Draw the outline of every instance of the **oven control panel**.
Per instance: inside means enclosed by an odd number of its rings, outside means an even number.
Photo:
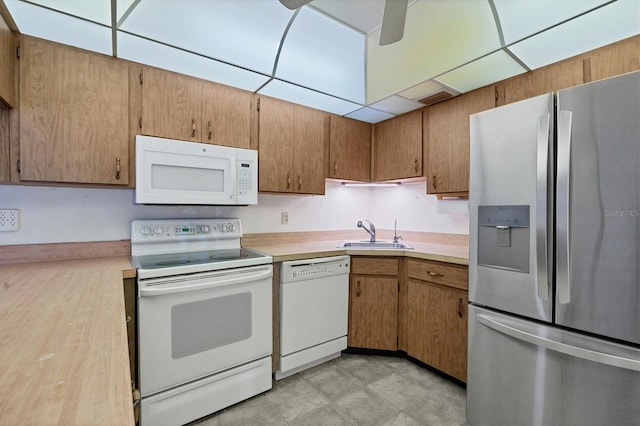
[[[187,219],[185,220],[136,220],[132,222],[132,243],[146,241],[183,241],[207,239],[215,240],[217,239],[240,238],[242,235],[241,223],[239,219]]]

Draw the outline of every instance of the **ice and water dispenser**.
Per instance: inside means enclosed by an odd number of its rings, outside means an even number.
[[[511,270],[525,273],[529,273],[530,227],[529,212],[529,205],[503,205],[501,206],[478,206],[478,266],[490,267]]]

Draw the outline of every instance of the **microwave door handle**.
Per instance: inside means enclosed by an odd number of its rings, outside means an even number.
[[[159,285],[140,288],[139,293],[141,297],[158,296],[185,292],[196,291],[227,286],[231,285],[247,283],[271,277],[273,272],[268,268],[257,273],[243,274],[225,279],[218,279],[212,278],[207,280],[206,277],[201,277],[198,281],[204,280],[204,283],[194,284],[183,283],[178,285],[170,286]]]

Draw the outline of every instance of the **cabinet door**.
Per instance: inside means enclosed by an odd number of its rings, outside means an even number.
[[[15,72],[14,68],[16,55],[15,41],[14,36],[3,18],[0,15],[0,108],[9,107],[13,107],[15,102],[14,77]]]
[[[338,116],[332,116],[330,120],[330,136],[329,177],[337,179],[343,179],[359,181],[370,181],[371,177],[371,134],[372,124]]]
[[[398,281],[394,278],[388,278],[353,275],[350,281],[350,291],[348,341],[348,346],[373,349],[390,350],[397,350],[398,291]]]
[[[128,67],[123,61],[65,46],[25,37],[22,42],[20,65],[20,141],[21,180],[128,185],[129,158],[128,135]]]
[[[411,356],[462,381],[466,381],[467,329],[467,292],[421,281],[409,280],[408,285],[408,330],[407,353]]]
[[[578,85],[583,83],[583,61],[578,58],[560,62],[516,76],[504,82],[504,101],[506,104],[566,88]]]
[[[202,89],[203,109],[201,142],[250,149],[251,112],[251,93],[246,91],[213,83],[202,82]]]
[[[422,110],[418,110],[378,123],[374,125],[374,180],[379,181],[416,177],[422,176]]]
[[[295,105],[294,120],[293,155],[294,181],[291,192],[309,194],[325,194],[325,149],[327,141],[327,132],[328,114],[318,110]]]
[[[585,74],[585,82],[594,81],[638,70],[640,69],[640,35],[632,38],[597,50],[591,57],[586,60]],[[587,71],[590,75],[586,75]]]
[[[427,194],[439,194],[468,192],[469,168],[469,149],[470,131],[469,118],[470,114],[493,108],[495,104],[495,89],[491,86],[470,92],[447,101],[432,106],[425,110],[424,118],[426,163],[427,189]]]
[[[259,131],[259,192],[291,192],[293,188],[293,147],[292,142],[294,134],[294,117],[295,108],[294,104],[266,97],[260,97]]]
[[[171,72],[156,69],[148,68],[143,71],[142,110],[142,131],[144,135],[198,142],[201,142],[202,120],[202,82],[196,79]]]

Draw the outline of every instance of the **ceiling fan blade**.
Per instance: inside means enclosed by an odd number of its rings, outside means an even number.
[[[279,0],[281,4],[288,8],[289,9],[294,10],[299,8],[311,2],[313,0]]]
[[[384,10],[379,45],[383,46],[397,42],[403,38],[406,17],[408,2],[408,0],[386,0]]]

